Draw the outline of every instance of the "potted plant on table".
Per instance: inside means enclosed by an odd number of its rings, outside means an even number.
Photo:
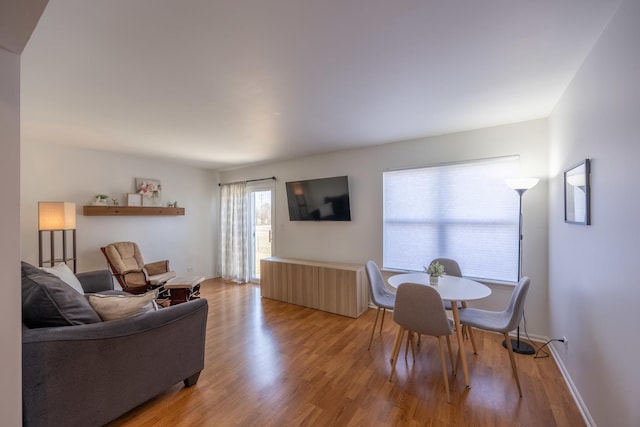
[[[430,285],[438,285],[438,278],[446,274],[444,266],[437,261],[430,263],[430,265],[424,268],[426,273],[430,275]]]

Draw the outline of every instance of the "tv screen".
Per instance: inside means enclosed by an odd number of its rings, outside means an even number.
[[[286,187],[289,215],[291,221],[351,221],[348,176],[335,177],[287,182]]]

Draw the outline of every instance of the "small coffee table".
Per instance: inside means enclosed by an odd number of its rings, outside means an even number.
[[[164,286],[165,289],[169,290],[171,300],[170,305],[175,305],[186,302],[190,300],[199,298],[200,283],[205,280],[203,276],[191,275],[193,276],[178,276],[166,282]]]

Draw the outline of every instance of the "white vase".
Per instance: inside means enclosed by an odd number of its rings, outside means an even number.
[[[439,285],[438,284],[438,281],[439,277],[437,276],[430,276],[429,281],[430,281],[430,285],[435,286]]]

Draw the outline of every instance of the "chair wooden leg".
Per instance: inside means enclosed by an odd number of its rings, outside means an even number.
[[[404,333],[404,329],[399,325],[395,341],[391,359],[391,371],[389,381],[391,381],[395,372],[395,369],[397,361],[399,351]]]
[[[415,352],[414,347],[413,336],[414,332],[412,331],[407,331],[408,335],[405,350],[405,360],[407,360],[409,347],[411,347],[412,355],[414,361],[415,363]]]
[[[467,338],[467,337],[471,340],[473,349],[473,353],[477,355],[477,349],[473,334],[472,327],[468,325],[462,325],[463,337],[463,338]],[[463,309],[467,308],[467,302],[463,300],[461,304]]]
[[[444,382],[446,391],[447,401],[449,403],[451,402],[450,395],[448,379],[446,364],[444,353],[444,349],[442,343],[442,338],[443,337],[439,336],[437,338],[438,340],[440,355],[441,362]]]
[[[371,345],[377,322],[380,311],[380,307],[377,308],[376,316],[373,327],[371,333],[368,349],[369,350]]]
[[[415,363],[415,345],[414,334],[418,336],[418,340],[420,336],[420,334],[419,333],[411,332],[410,331],[409,338],[411,342],[411,348],[413,360]]]
[[[515,359],[514,354],[511,343],[511,340],[507,332],[504,333],[505,341],[507,344],[507,349],[509,353],[513,374],[514,375],[519,394],[520,397],[522,397],[522,393]]]
[[[468,325],[464,325],[464,326],[466,329],[472,344],[473,352],[476,356],[478,354],[475,340],[472,327]]]
[[[447,345],[448,349],[449,357],[451,365],[452,371],[452,375],[455,375],[456,371],[456,367],[454,366],[453,355],[451,345],[450,336],[446,336]]]
[[[399,352],[399,349],[401,345],[402,335],[398,333],[397,332],[396,336],[392,350],[390,361],[391,364],[393,364],[394,360]]]
[[[383,326],[386,312],[386,308],[383,308],[380,328],[380,333],[382,333]]]

